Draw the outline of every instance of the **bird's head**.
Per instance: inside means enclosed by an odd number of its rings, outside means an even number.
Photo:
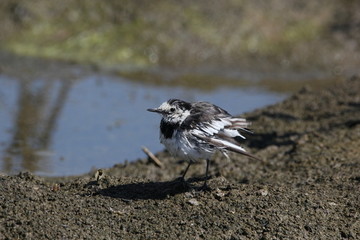
[[[171,99],[166,102],[162,103],[158,108],[150,109],[146,109],[151,112],[155,112],[161,114],[164,120],[168,122],[175,123],[182,123],[190,114],[191,107],[191,103],[186,102],[178,99]]]

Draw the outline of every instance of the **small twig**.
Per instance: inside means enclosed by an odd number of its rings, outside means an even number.
[[[160,160],[151,152],[150,151],[150,150],[143,146],[142,149],[145,154],[154,162],[157,167],[161,168],[165,167],[164,166]]]

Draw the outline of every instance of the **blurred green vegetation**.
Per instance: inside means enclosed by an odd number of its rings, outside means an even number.
[[[54,1],[40,0],[29,1],[25,0],[1,0],[0,7],[0,40],[2,49],[22,55],[61,59],[104,66],[117,66],[133,68],[144,68],[156,65],[173,66],[223,65],[228,66],[257,66],[261,62],[271,63],[275,66],[286,67],[316,67],[358,64],[359,60],[360,28],[360,0],[327,0],[309,1],[287,0],[262,0],[246,1],[242,0],[212,1],[203,0],[195,1],[181,0],[177,1],[157,0],[109,0],[105,1],[73,0]]]

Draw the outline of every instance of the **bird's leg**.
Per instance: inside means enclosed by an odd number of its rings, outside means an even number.
[[[210,162],[210,160],[208,159],[206,159],[206,168],[205,179],[204,183],[202,187],[202,189],[208,189],[209,187],[207,185],[208,173]]]
[[[185,178],[185,176],[188,170],[192,163],[190,161],[184,172],[181,178],[184,180]]]
[[[182,186],[186,188],[188,188],[190,186],[185,180],[185,176],[189,168],[192,163],[190,161],[189,163],[181,177],[180,177],[175,180],[181,182]]]

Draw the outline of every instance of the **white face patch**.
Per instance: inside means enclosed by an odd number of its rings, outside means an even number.
[[[170,110],[171,106],[166,102],[165,102],[161,104],[159,108],[160,109],[168,112]]]
[[[164,111],[164,113],[162,113],[163,117],[166,121],[176,123],[180,123],[184,121],[190,114],[190,111],[188,110],[181,109],[179,106],[175,105],[171,105],[167,102],[163,102],[158,109]]]

